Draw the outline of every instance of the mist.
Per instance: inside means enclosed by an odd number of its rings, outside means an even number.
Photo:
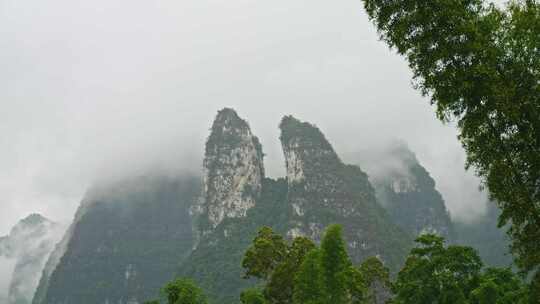
[[[453,218],[470,220],[483,212],[485,197],[478,190],[478,179],[463,169],[465,157],[453,125],[444,126],[437,120],[428,101],[412,88],[410,72],[405,62],[381,43],[359,0],[345,0],[338,3],[320,0],[234,1],[207,0],[191,1],[77,1],[69,0],[35,1],[0,0],[0,165],[0,206],[0,235],[5,234],[21,218],[32,212],[38,212],[56,221],[69,222],[86,189],[97,181],[131,175],[151,170],[172,174],[183,170],[200,171],[205,138],[216,111],[224,107],[233,107],[246,119],[263,144],[267,172],[271,176],[284,176],[284,165],[277,126],[282,115],[290,114],[318,125],[340,154],[361,151],[382,141],[397,139],[405,141],[436,181]]]
[[[12,274],[15,267],[16,260],[10,259],[4,257],[0,257],[0,275],[0,290],[0,303],[8,303],[8,292],[11,278],[11,274]]]

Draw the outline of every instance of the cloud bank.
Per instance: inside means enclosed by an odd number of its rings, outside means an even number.
[[[359,151],[380,141],[397,138],[406,141],[421,162],[432,174],[454,217],[467,217],[482,210],[482,196],[477,190],[477,179],[464,171],[464,153],[457,140],[454,126],[444,126],[436,120],[429,102],[412,89],[407,64],[381,42],[364,12],[361,1],[283,0],[266,1],[236,0],[143,1],[139,0],[95,1],[64,0],[39,1],[0,0],[0,148],[0,204],[4,210],[0,215],[0,234],[5,234],[19,219],[32,212],[39,212],[54,220],[69,221],[85,190],[93,181],[158,168],[171,172],[184,169],[200,170],[205,136],[217,109],[231,106],[249,121],[254,133],[260,137],[266,154],[266,167],[270,176],[284,175],[283,157],[279,144],[277,126],[282,115],[291,114],[318,125],[340,153]]]

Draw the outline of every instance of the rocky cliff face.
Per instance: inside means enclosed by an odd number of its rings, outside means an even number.
[[[188,256],[193,244],[192,227],[189,208],[200,193],[200,178],[191,176],[176,177],[150,176],[143,176],[97,187],[87,193],[72,225],[48,262],[33,303],[56,304],[62,303],[95,304],[107,303],[130,304],[141,303],[154,297],[165,283],[173,278],[176,266]]]
[[[279,182],[264,178],[264,172],[262,148],[256,136],[253,135],[247,123],[233,109],[224,109],[219,111],[214,121],[206,144],[204,164],[204,191],[197,209],[198,224],[196,228],[200,237],[198,244],[187,260],[180,267],[178,276],[195,278],[210,296],[212,303],[237,303],[239,293],[251,283],[242,278],[241,260],[246,249],[260,226],[271,224],[271,219],[276,220],[272,215],[280,212],[280,204],[274,204],[274,199],[283,201],[286,191],[283,181]],[[272,196],[271,189],[278,189],[279,194]]]
[[[264,172],[262,148],[257,137],[252,134],[247,122],[240,118],[234,110],[226,108],[218,112],[206,144],[203,177],[204,192],[201,204],[198,211],[202,216],[202,230],[215,229],[225,218],[232,218],[245,217],[248,210],[254,207],[257,200],[261,193]]]
[[[304,235],[316,240],[320,239],[325,227],[330,224],[335,223],[343,225],[345,238],[348,242],[349,251],[353,260],[357,263],[369,256],[379,256],[394,269],[399,265],[406,253],[410,237],[404,233],[393,223],[385,212],[376,201],[375,194],[366,174],[357,166],[347,165],[342,162],[330,144],[318,128],[311,124],[300,121],[291,116],[286,116],[281,123],[281,140],[285,157],[288,188],[288,201],[293,211],[291,226],[287,233],[290,237]]]
[[[436,188],[435,182],[428,172],[419,162],[413,152],[403,143],[393,143],[381,151],[371,151],[371,159],[364,160],[377,194],[378,201],[382,204],[390,215],[393,221],[406,231],[414,235],[425,233],[435,233],[447,238],[452,237],[452,222],[444,201],[441,195]]]
[[[15,260],[15,267],[10,282],[8,293],[7,303],[12,304],[30,304],[40,278],[41,272],[48,257],[55,245],[61,235],[62,227],[38,214],[33,214],[20,221],[13,227],[8,236],[0,238],[0,256]]]

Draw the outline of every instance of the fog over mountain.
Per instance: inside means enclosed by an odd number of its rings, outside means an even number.
[[[0,270],[2,275],[0,279],[0,304],[22,304],[31,303],[34,292],[38,284],[44,266],[55,245],[60,239],[65,229],[59,224],[52,222],[38,214],[31,214],[20,221],[11,229],[9,235],[0,237]]]
[[[38,1],[0,0],[0,169],[0,206],[0,235],[6,234],[15,223],[29,213],[38,212],[56,221],[70,222],[85,190],[94,182],[149,170],[164,170],[172,174],[182,169],[197,171],[201,169],[204,141],[210,123],[217,110],[226,106],[235,108],[242,115],[250,118],[251,127],[265,146],[267,172],[269,176],[284,176],[282,152],[279,147],[277,124],[284,113],[315,122],[324,130],[337,151],[350,154],[393,139],[403,139],[432,175],[445,199],[452,216],[458,219],[470,220],[484,211],[483,195],[477,191],[478,181],[471,173],[464,170],[464,153],[457,140],[454,126],[444,126],[436,120],[427,99],[421,97],[411,86],[410,73],[404,61],[386,48],[367,19],[360,1],[346,0],[338,3],[320,0],[234,1],[207,0],[193,1],[70,1],[66,0]]]

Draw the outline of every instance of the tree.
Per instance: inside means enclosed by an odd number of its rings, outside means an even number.
[[[472,303],[479,304],[524,304],[528,303],[528,289],[518,277],[508,268],[489,268],[481,275],[480,283],[478,287],[472,291]]]
[[[368,303],[385,303],[391,296],[390,292],[391,290],[391,284],[389,270],[384,265],[380,259],[376,257],[371,257],[363,261],[358,272],[362,275],[362,278],[367,289],[365,293],[365,301]]]
[[[426,234],[416,239],[418,246],[412,249],[407,259],[404,267],[398,274],[397,280],[394,285],[395,302],[402,304],[426,304],[430,303],[451,304],[466,303],[472,290],[478,286],[482,263],[477,253],[471,247],[453,246],[444,247],[444,238],[430,234]]]
[[[261,290],[256,288],[252,288],[248,289],[243,292],[242,293],[240,297],[241,301],[242,304],[266,304],[266,301],[263,294]]]
[[[329,303],[327,297],[327,288],[324,283],[324,279],[323,270],[321,266],[321,251],[315,248],[308,253],[299,270],[295,277],[295,281],[293,299],[293,304],[322,304]]]
[[[530,288],[529,293],[530,304],[536,304],[532,301],[534,301],[534,299],[540,299],[540,272],[537,272],[535,278],[533,278],[532,283]]]
[[[201,289],[192,281],[188,279],[176,279],[165,286],[162,291],[166,299],[168,304],[207,304],[207,300]]]
[[[270,303],[292,303],[293,292],[295,285],[294,279],[307,254],[316,247],[312,241],[304,237],[296,237],[289,248],[288,247],[286,258],[279,264],[271,275],[264,290],[264,294]]]
[[[290,246],[285,241],[280,235],[274,233],[271,228],[267,227],[261,228],[253,242],[246,252],[243,260],[242,265],[246,271],[245,278],[254,277],[267,281],[263,289],[263,294],[268,303],[275,304],[279,304],[292,303],[293,292],[294,288],[294,277],[308,252],[316,247],[312,241],[303,237],[299,237],[295,238]]]
[[[342,229],[340,225],[330,225],[327,228],[321,243],[321,265],[323,269],[324,277],[324,282],[328,292],[329,303],[346,303],[349,298],[348,288],[349,284],[347,274],[352,265],[347,252],[345,243],[342,237]]]
[[[365,295],[365,285],[360,271],[352,266],[342,236],[341,227],[337,225],[328,226],[319,249],[310,239],[303,237],[296,237],[289,246],[281,237],[273,233],[270,228],[262,228],[258,235],[245,254],[243,266],[246,270],[246,279],[254,275],[265,282],[262,293],[266,302],[270,304],[315,303],[323,304],[330,303],[361,304]]]
[[[522,270],[536,272],[540,266],[540,88],[540,4],[535,0],[511,1],[504,12],[492,5],[487,5],[481,0],[363,0],[369,17],[375,24],[383,40],[408,60],[416,85],[425,96],[429,96],[436,109],[437,117],[445,122],[457,120],[460,140],[467,154],[467,167],[473,167],[494,200],[502,210],[498,225],[510,224],[509,232],[513,241],[512,249],[518,265]]]
[[[254,277],[267,280],[274,270],[285,258],[287,254],[287,244],[280,235],[274,233],[271,228],[267,227],[261,228],[253,242],[246,252],[242,264],[243,268],[246,269],[245,278]]]
[[[347,288],[349,295],[349,299],[348,303],[355,304],[373,304],[379,302],[374,302],[370,300],[368,289],[368,285],[366,282],[364,274],[358,269],[354,267],[349,267],[346,273],[347,281],[348,285]],[[385,301],[381,303],[385,303]]]

